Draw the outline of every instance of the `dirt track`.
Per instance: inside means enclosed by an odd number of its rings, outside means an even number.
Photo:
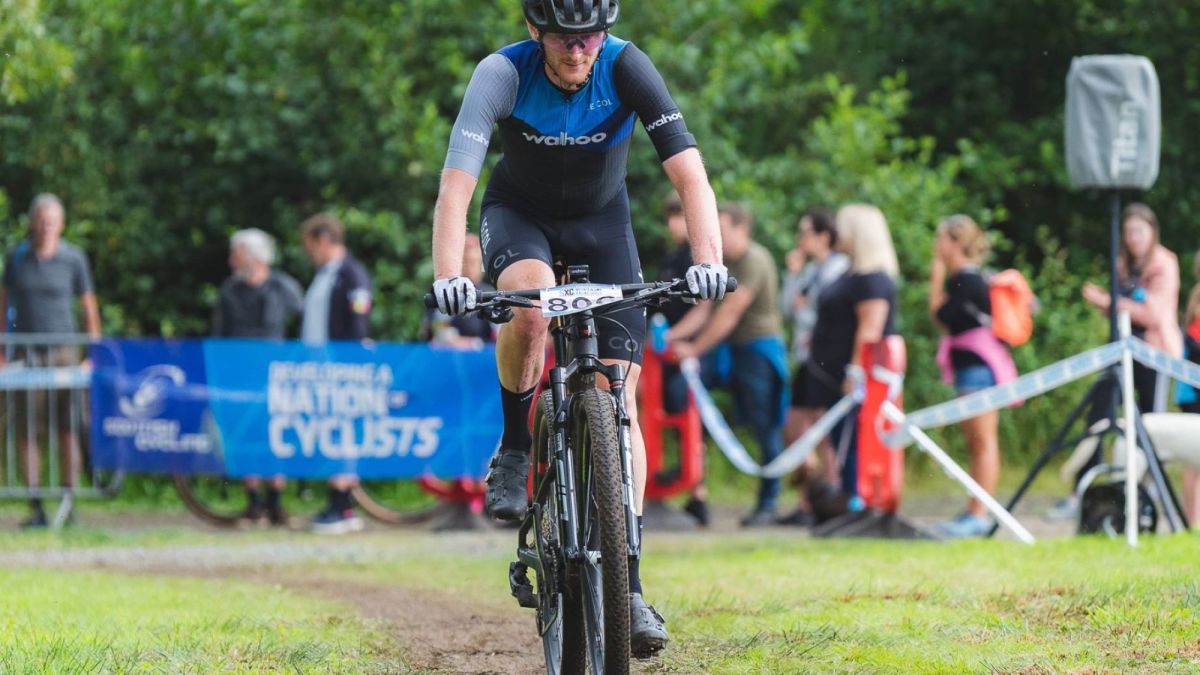
[[[231,579],[279,586],[309,596],[351,604],[360,617],[381,625],[397,641],[395,665],[384,672],[453,673],[535,673],[544,670],[542,647],[535,632],[532,612],[516,607],[498,607],[463,595],[334,578],[319,568],[303,569],[288,563],[304,561],[321,563],[356,562],[387,558],[387,553],[353,540],[279,542],[247,545],[243,541],[232,546],[212,545],[161,548],[67,549],[0,553],[1,565],[51,567],[147,575]],[[467,543],[450,541],[451,547]],[[262,566],[264,560],[272,561],[271,566]]]

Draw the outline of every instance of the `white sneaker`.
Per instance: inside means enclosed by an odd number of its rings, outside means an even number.
[[[341,535],[360,531],[364,529],[364,524],[362,519],[356,515],[354,511],[350,510],[342,512],[327,509],[312,520],[311,526],[313,533],[331,535]]]
[[[1042,516],[1044,520],[1052,522],[1061,522],[1074,520],[1078,517],[1079,509],[1079,502],[1077,497],[1072,494],[1059,500],[1051,507],[1044,512]]]

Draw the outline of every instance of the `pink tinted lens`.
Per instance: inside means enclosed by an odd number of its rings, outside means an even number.
[[[606,33],[602,31],[588,33],[574,34],[549,33],[544,36],[545,43],[558,50],[565,51],[570,51],[577,47],[585,51],[592,51],[599,47],[604,39]]]

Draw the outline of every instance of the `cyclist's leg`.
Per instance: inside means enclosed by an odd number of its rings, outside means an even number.
[[[537,309],[515,309],[513,319],[501,327],[497,341],[497,365],[501,388],[504,429],[497,454],[493,458],[487,481],[486,507],[493,516],[509,520],[522,518],[526,507],[526,480],[528,469],[528,456],[532,443],[528,422],[534,391],[543,370],[545,343],[548,322]],[[487,273],[500,291],[524,290],[554,285],[549,243],[541,229],[531,218],[503,204],[484,203],[481,231],[481,244]]]

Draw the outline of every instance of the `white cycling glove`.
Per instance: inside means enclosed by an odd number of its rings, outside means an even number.
[[[728,278],[728,270],[723,264],[715,263],[705,263],[689,266],[685,276],[689,292],[697,297],[692,301],[701,300],[719,300],[724,297]]]
[[[475,308],[477,297],[476,289],[473,283],[469,278],[460,276],[434,280],[433,291],[439,311],[447,315],[453,316],[467,313]]]

